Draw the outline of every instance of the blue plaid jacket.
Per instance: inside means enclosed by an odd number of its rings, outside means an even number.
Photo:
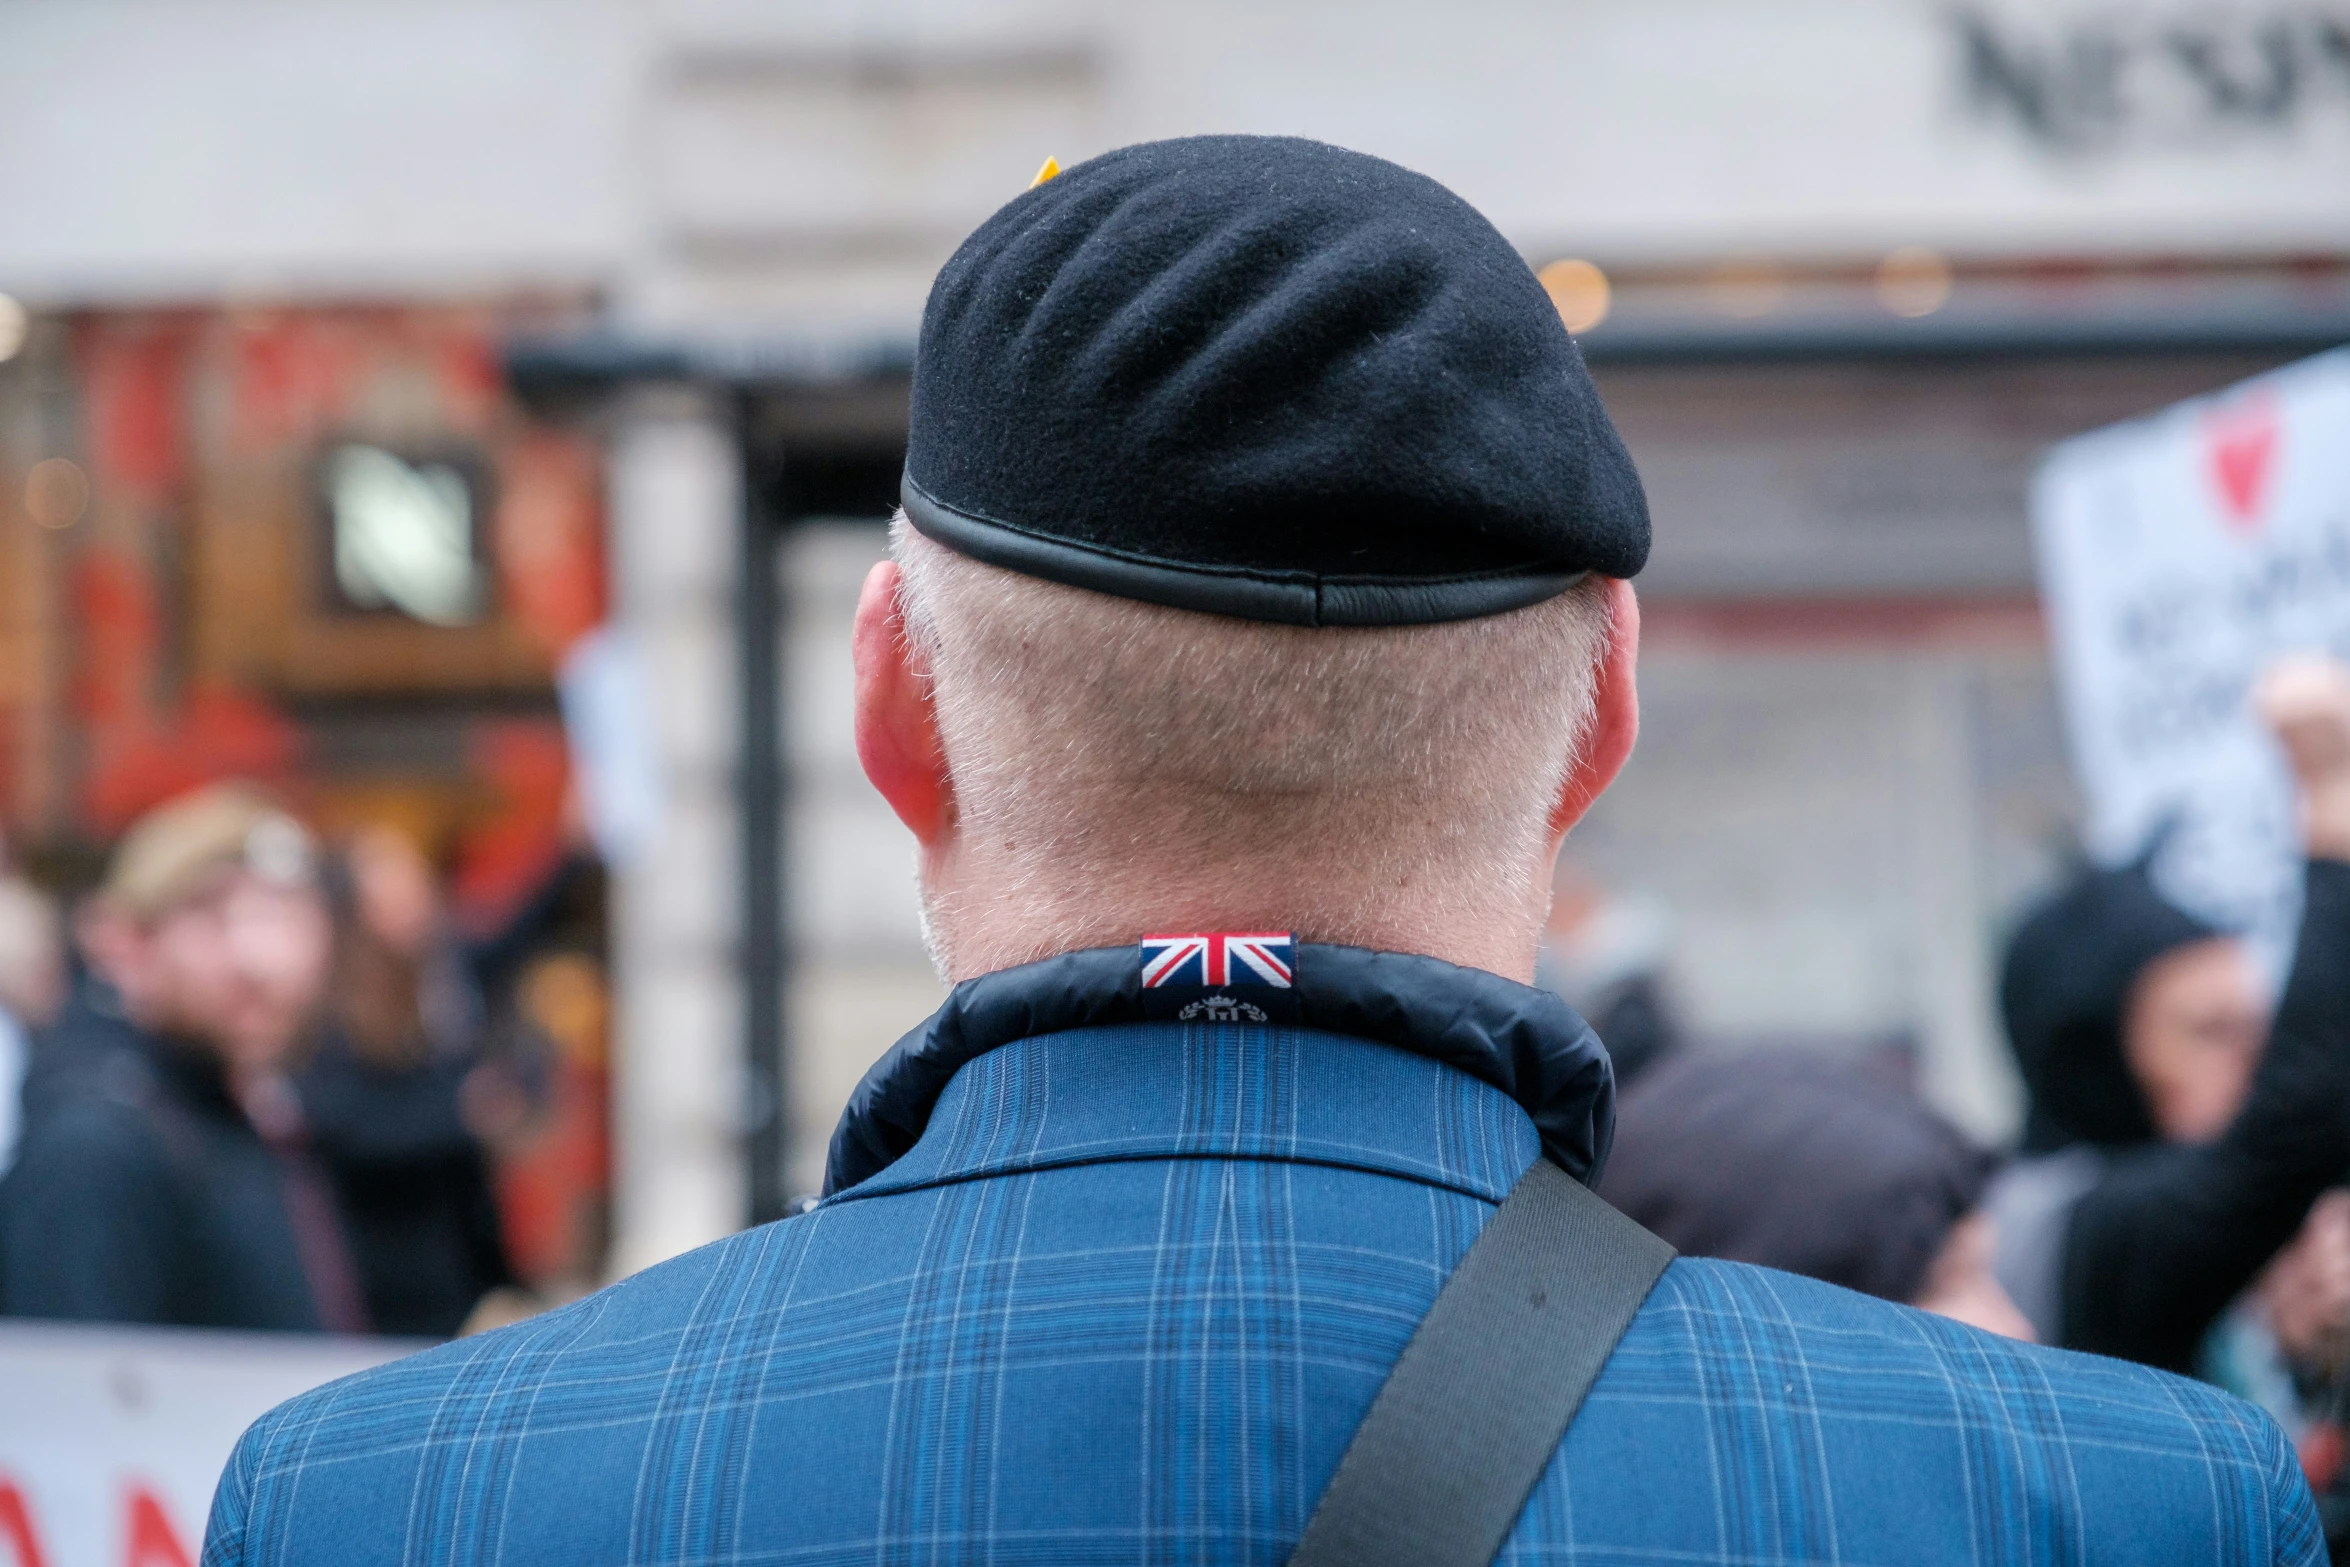
[[[1604,1061],[1579,1023],[1534,992],[1423,960],[1379,959],[1404,994],[1361,995],[1361,971],[1288,1022],[1154,1022],[1062,975],[1039,990],[998,975],[991,1005],[955,1005],[876,1069],[835,1146],[838,1191],[810,1213],[699,1250],[541,1318],[337,1382],[278,1408],[250,1429],[222,1478],[205,1547],[206,1567],[301,1563],[1281,1563],[1383,1378],[1454,1264],[1525,1166],[1546,1148],[1571,1167],[1604,1154],[1609,1095]],[[1765,1269],[1685,1258],[1670,1267],[1602,1374],[1499,1559],[1592,1564],[2323,1563],[2324,1547],[2292,1453],[2269,1418],[2209,1388],[2118,1362],[2013,1344],[1920,1313]]]

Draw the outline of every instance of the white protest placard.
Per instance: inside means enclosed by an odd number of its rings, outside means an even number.
[[[159,1328],[92,1327],[0,1321],[0,1567],[194,1567],[215,1485],[238,1437],[255,1418],[295,1394],[422,1347],[415,1341]]]
[[[2280,974],[2298,917],[2300,851],[2292,790],[2281,754],[2250,709],[2249,688],[2278,654],[2320,649],[2350,658],[2350,348],[2315,357],[2143,419],[2076,438],[2052,449],[2036,479],[2031,505],[2041,581],[2093,854],[2109,864],[2129,860],[2161,840],[2154,872],[2168,895],[2204,916],[2247,931]]]

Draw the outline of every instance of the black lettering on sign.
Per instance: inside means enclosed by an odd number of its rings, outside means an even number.
[[[2350,114],[2350,9],[2303,6],[2232,14],[2208,10],[2095,12],[2050,22],[2043,15],[1968,6],[1948,12],[1963,105],[1977,119],[2010,127],[2043,149],[2070,154],[2096,153],[2134,144],[2174,145],[2291,131],[2318,113]]]

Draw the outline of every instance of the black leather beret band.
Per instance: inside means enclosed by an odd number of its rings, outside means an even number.
[[[1473,619],[1525,607],[1559,595],[1591,575],[1587,572],[1515,572],[1414,580],[1351,580],[1300,573],[1273,573],[1237,567],[1206,567],[1072,543],[955,509],[930,496],[908,475],[901,482],[901,497],[907,520],[927,538],[962,555],[1011,571],[1080,588],[1181,609],[1308,626],[1392,626]]]

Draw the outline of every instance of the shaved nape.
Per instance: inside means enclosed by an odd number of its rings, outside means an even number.
[[[1588,731],[1610,626],[1605,581],[1594,578],[1545,603],[1482,619],[1395,628],[1307,628],[1171,609],[1018,575],[954,553],[917,533],[900,514],[891,532],[910,651],[927,671],[958,809],[957,854],[985,878],[932,877],[924,902],[937,957],[956,972],[970,923],[1018,911],[1023,933],[987,967],[1130,936],[1092,928],[1154,894],[1169,906],[1220,897],[1233,912],[1326,940],[1370,940],[1395,919],[1398,898],[1426,920],[1481,901],[1546,895],[1551,811]]]

